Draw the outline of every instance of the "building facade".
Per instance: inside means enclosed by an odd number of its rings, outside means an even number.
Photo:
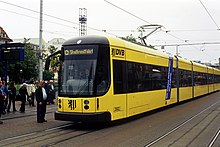
[[[12,42],[13,40],[9,38],[9,37],[2,27],[0,25],[0,44],[3,44],[7,42]]]

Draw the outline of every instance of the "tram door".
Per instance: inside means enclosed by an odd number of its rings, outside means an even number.
[[[126,98],[127,100],[126,87],[126,68],[126,64],[124,60],[117,60],[113,59],[113,93],[115,95],[111,98],[112,108],[113,108],[112,113],[113,119],[118,119],[127,117],[127,103]]]

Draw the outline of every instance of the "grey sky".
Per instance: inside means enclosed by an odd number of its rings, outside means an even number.
[[[139,26],[148,24],[147,22],[154,24],[159,24],[164,26],[163,31],[158,31],[152,35],[147,40],[148,44],[156,45],[169,44],[184,44],[186,39],[188,44],[195,43],[207,43],[220,42],[220,30],[218,31],[220,24],[220,0],[137,0],[106,0],[144,20],[141,20],[115,7],[103,0],[64,0],[60,1],[56,0],[43,0],[43,13],[48,15],[43,16],[44,21],[43,24],[43,38],[48,41],[55,37],[67,39],[78,36],[78,30],[79,8],[86,8],[88,20],[87,22],[88,28],[87,34],[101,34],[106,35],[100,30],[106,30],[109,34],[113,34],[117,36],[127,36],[131,34],[135,37],[139,37],[140,33],[136,31]],[[0,24],[11,38],[39,38],[39,14],[32,11],[23,9],[18,7],[19,6],[30,9],[35,11],[39,11],[40,0],[0,0]],[[188,46],[179,46],[179,52],[181,56],[190,60],[200,60],[204,62],[208,62],[217,63],[220,56],[220,44],[215,45],[205,44],[206,45]],[[165,47],[165,50],[174,54],[176,47]],[[57,17],[61,19],[57,19],[47,16],[49,15]],[[212,19],[206,11],[205,7],[212,17]],[[169,30],[169,34],[164,32]],[[17,6],[10,5],[12,4],[17,5]]]

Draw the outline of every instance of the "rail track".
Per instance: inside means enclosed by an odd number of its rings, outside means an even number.
[[[86,124],[76,123],[66,123],[68,124],[58,126],[58,127],[49,128],[45,130],[31,132],[31,133],[21,135],[8,138],[0,140],[0,146],[9,147],[14,146],[14,147],[18,146],[17,147],[23,146],[21,147],[30,146],[40,146],[44,147],[51,146],[55,146],[60,143],[64,142],[68,142],[68,140],[76,139],[77,137],[81,137],[102,129],[102,127],[98,126],[90,126],[92,125],[86,126]]]
[[[55,105],[47,106],[48,110],[46,115],[48,122],[41,124],[36,123],[36,111],[34,108],[28,109],[25,114],[19,113],[5,115],[3,119],[4,124],[0,126],[1,133],[0,136],[0,146],[5,146],[7,147],[28,146],[46,147],[53,146],[104,146],[108,147],[115,146],[127,146],[166,147],[187,146],[192,147],[196,146],[219,147],[220,135],[220,105],[219,92],[206,97],[198,99],[160,111],[148,114],[126,121],[126,120],[119,123],[114,123],[107,127],[105,125],[95,124],[87,124],[62,121],[58,121],[54,120],[54,111],[57,109]]]
[[[145,147],[156,146],[161,146],[162,144],[165,146],[177,146],[179,145],[190,146],[199,145],[194,142],[197,138],[202,138],[202,133],[204,133],[215,121],[216,123],[220,121],[220,111],[219,109],[220,101],[217,101],[217,102],[211,105],[183,122],[159,137],[149,143],[146,144]],[[208,142],[210,143],[205,146],[212,147],[215,143],[216,139],[218,138],[220,134],[220,130],[219,129],[215,131],[217,132],[211,136],[207,137],[210,141]],[[185,143],[186,144],[181,144],[185,138]],[[174,139],[173,136],[177,136]],[[171,137],[172,135],[172,139],[170,139]],[[191,124],[191,125],[188,124],[192,123]]]

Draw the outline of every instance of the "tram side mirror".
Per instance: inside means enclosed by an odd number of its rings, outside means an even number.
[[[64,59],[64,48],[62,46],[61,51],[61,55],[59,57],[59,61],[63,61]]]
[[[50,63],[50,59],[46,59],[45,66],[45,70],[49,70]]]

